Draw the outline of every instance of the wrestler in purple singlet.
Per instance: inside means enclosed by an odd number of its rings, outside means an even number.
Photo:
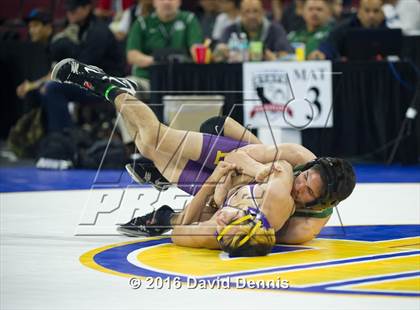
[[[181,189],[190,194],[195,195],[206,181],[213,171],[219,161],[224,158],[224,153],[228,153],[234,150],[249,144],[249,143],[232,139],[227,137],[214,135],[203,133],[203,144],[200,157],[197,161],[189,160],[179,178],[177,186]]]

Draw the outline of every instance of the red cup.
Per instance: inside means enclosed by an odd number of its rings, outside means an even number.
[[[197,64],[205,64],[206,62],[206,57],[208,48],[204,45],[200,44],[201,45],[196,45],[194,48],[195,56],[195,60]]]

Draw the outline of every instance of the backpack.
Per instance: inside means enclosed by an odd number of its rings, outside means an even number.
[[[38,168],[53,169],[67,169],[76,166],[78,162],[78,151],[76,142],[72,138],[68,131],[64,131],[62,132],[54,132],[50,133],[45,137],[41,140],[38,146],[38,155],[37,166]],[[62,165],[59,163],[63,163],[66,162],[69,164]]]
[[[17,122],[11,129],[8,136],[7,141],[7,146],[19,157],[35,157],[38,144],[44,134],[44,130],[42,122],[42,108],[33,108],[32,110],[22,116]]]
[[[125,145],[119,140],[112,140],[110,143],[108,139],[101,139],[95,142],[94,142],[92,146],[87,149],[81,151],[80,156],[79,167],[83,168],[96,169],[100,168],[103,169],[120,169],[124,167],[130,160],[125,148]],[[106,154],[104,158],[104,155],[106,150]]]
[[[47,169],[66,169],[73,168],[100,169],[122,169],[125,164],[129,162],[129,157],[126,151],[125,145],[118,139],[113,139],[109,144],[109,139],[101,138],[99,134],[79,128],[73,128],[58,132],[48,134],[39,144],[37,167]],[[106,150],[106,155],[104,156]]]

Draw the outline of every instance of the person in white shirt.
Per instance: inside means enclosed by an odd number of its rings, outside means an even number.
[[[401,28],[404,34],[420,34],[420,0],[389,0],[384,3],[383,10],[385,17],[387,26],[390,28]]]
[[[216,41],[220,40],[225,29],[229,26],[238,21],[239,21],[239,13],[240,0],[221,0],[219,4],[220,9],[221,13],[217,16],[212,35],[212,39]]]

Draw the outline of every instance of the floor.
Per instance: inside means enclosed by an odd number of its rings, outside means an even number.
[[[257,258],[229,258],[218,251],[182,248],[173,245],[168,236],[142,239],[121,236],[115,233],[115,225],[167,203],[180,210],[190,198],[179,190],[172,188],[162,194],[147,186],[140,187],[133,184],[126,174],[119,171],[100,172],[84,171],[51,172],[27,168],[0,168],[0,309],[216,309],[404,309],[420,309],[420,167],[357,166],[358,183],[354,193],[336,209],[328,225],[315,240],[298,246],[277,245],[269,256]]]

